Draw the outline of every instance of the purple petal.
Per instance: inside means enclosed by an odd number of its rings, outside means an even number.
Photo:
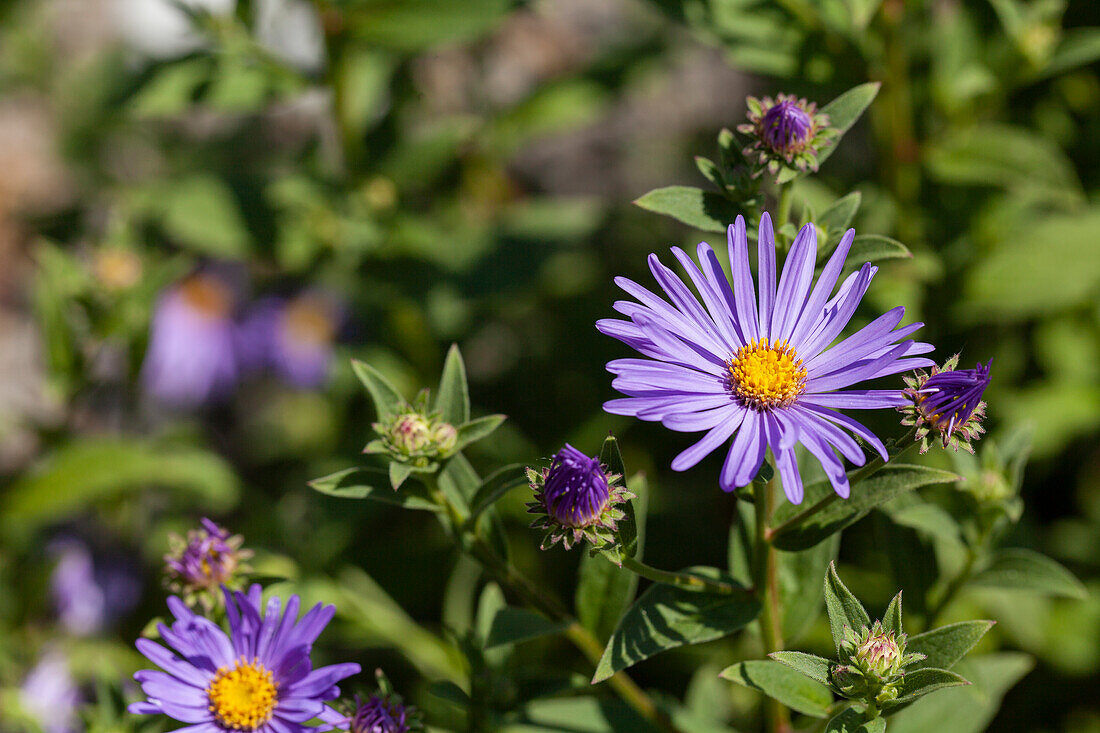
[[[772,333],[773,312],[775,304],[776,284],[776,258],[773,227],[769,214],[765,211],[760,218],[758,237],[758,267],[760,283],[759,288],[759,330],[762,337],[770,337]]]
[[[287,694],[293,697],[307,697],[314,696],[327,690],[340,680],[360,672],[362,667],[356,663],[343,663],[323,667],[312,672],[302,680],[288,689]]]
[[[800,402],[826,407],[842,409],[882,409],[903,406],[909,401],[900,390],[852,390],[850,391],[840,391],[817,394],[807,394],[799,398]]]
[[[898,306],[880,316],[869,324],[831,348],[818,354],[805,362],[806,369],[816,375],[824,375],[833,371],[836,367],[865,357],[869,351],[885,346],[890,346],[921,327],[923,323],[916,323],[896,332],[892,332],[904,316],[904,307]]]
[[[671,250],[692,281],[710,316],[711,323],[715,326],[717,332],[731,353],[736,351],[742,344],[739,335],[735,332],[732,316],[719,292],[713,287],[710,281],[680,247],[672,247]],[[710,251],[709,245],[703,242],[698,245],[700,261],[704,261],[706,253]]]
[[[862,361],[834,372],[826,376],[809,378],[805,386],[806,393],[818,393],[827,392],[846,387],[863,380],[872,378],[879,372],[895,361],[908,349],[912,342],[906,342],[895,347],[876,359],[868,361]]]
[[[737,429],[748,411],[744,408],[740,408],[737,412],[730,411],[729,419],[715,426],[698,442],[680,453],[671,463],[671,468],[676,471],[683,471],[696,465],[706,456],[727,440]]]
[[[744,219],[739,214],[734,225],[728,228],[728,247],[733,283],[737,319],[746,342],[760,339],[754,284],[748,257],[748,243]]]
[[[773,342],[777,340],[789,340],[795,325],[805,303],[814,272],[817,251],[816,228],[813,224],[806,224],[798,234],[785,261],[777,295],[776,308],[772,325]]]
[[[753,411],[747,411],[736,437],[732,443],[720,476],[720,486],[727,492],[749,484],[757,474],[763,461],[766,447],[766,442],[763,429],[763,416]]]
[[[802,347],[801,343],[822,316],[822,310],[830,295],[843,268],[847,254],[854,239],[855,233],[854,229],[849,229],[840,242],[824,268],[810,297],[797,321],[789,340],[790,344],[799,351]]]
[[[881,441],[877,436],[864,426],[850,417],[827,408],[819,407],[812,405],[804,405],[805,409],[816,414],[833,423],[840,425],[853,433],[871,445],[885,461],[889,461],[889,455]]]
[[[795,424],[782,425],[774,414],[767,414],[764,423],[767,440],[772,449],[781,478],[784,491],[789,501],[793,504],[801,504],[803,497],[803,486],[794,451],[792,447],[800,432]]]
[[[822,319],[813,329],[802,345],[795,347],[804,360],[812,358],[831,344],[851,319],[878,268],[867,264],[845,281],[832,301],[826,305]]]

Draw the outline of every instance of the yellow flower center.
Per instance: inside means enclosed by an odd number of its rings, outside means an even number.
[[[748,406],[760,411],[791,404],[804,389],[807,372],[794,350],[784,341],[771,346],[766,338],[742,347],[730,360],[728,369],[731,390]]]
[[[270,720],[277,701],[278,683],[274,682],[272,673],[255,659],[250,663],[241,658],[232,669],[221,666],[206,691],[210,702],[209,709],[223,726],[235,730],[251,731]]]

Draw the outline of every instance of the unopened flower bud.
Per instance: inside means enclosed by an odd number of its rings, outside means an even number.
[[[424,416],[413,413],[399,415],[395,420],[389,436],[394,444],[401,452],[410,455],[421,452],[432,442],[431,424]]]
[[[755,156],[774,173],[783,164],[801,170],[817,170],[817,154],[827,140],[835,136],[836,131],[829,127],[828,116],[817,111],[816,105],[790,95],[781,94],[774,100],[766,96],[762,101],[752,97],[747,98],[749,123],[738,126],[738,131],[753,138],[752,143],[743,151],[748,158]]]
[[[856,650],[855,655],[856,662],[877,678],[884,679],[892,677],[899,671],[902,658],[902,652],[892,632],[884,632],[876,634],[869,635]]]
[[[921,453],[927,452],[929,445],[928,436],[935,431],[943,447],[962,448],[973,454],[974,450],[971,442],[984,433],[981,421],[985,414],[985,404],[981,399],[990,382],[990,362],[983,366],[979,362],[974,369],[955,369],[959,358],[956,354],[941,367],[933,367],[930,373],[918,372],[912,377],[905,377],[907,387],[902,393],[910,399],[910,404],[897,408],[906,414],[901,424],[915,426],[917,440],[921,441]]]

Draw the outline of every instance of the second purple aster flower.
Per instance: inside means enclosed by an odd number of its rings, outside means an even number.
[[[645,357],[613,360],[606,366],[616,377],[612,385],[626,397],[605,402],[607,412],[658,422],[677,432],[705,432],[703,438],[673,459],[673,470],[688,470],[724,443],[731,441],[718,483],[726,492],[750,483],[760,469],[767,449],[772,450],[788,500],[800,504],[804,491],[794,449],[800,442],[822,465],[837,494],[847,498],[850,490],[843,460],[836,452],[858,466],[867,460],[853,434],[870,444],[885,460],[889,457],[880,439],[859,422],[836,410],[897,408],[907,401],[901,390],[850,389],[866,380],[932,365],[929,359],[914,356],[934,350],[931,345],[906,339],[924,324],[900,325],[905,308],[894,308],[839,343],[832,345],[853,316],[877,269],[868,263],[847,277],[833,294],[855,234],[848,230],[813,285],[817,257],[816,226],[808,224],[798,233],[778,279],[772,222],[765,212],[759,225],[759,288],[753,281],[744,219],[740,215],[727,232],[732,281],[726,275],[710,245],[699,243],[696,263],[679,247],[671,248],[698,294],[651,253],[649,267],[668,301],[629,279],[618,277],[615,282],[637,301],[617,301],[614,306],[627,320],[604,319],[597,323],[598,330],[627,344]]]

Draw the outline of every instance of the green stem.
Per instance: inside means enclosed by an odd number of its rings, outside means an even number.
[[[460,547],[478,562],[503,587],[522,599],[528,606],[538,611],[551,620],[565,625],[565,635],[593,666],[597,666],[603,655],[604,647],[591,632],[580,624],[556,598],[547,594],[517,569],[498,555],[484,539],[473,533],[460,531],[465,519],[438,486],[434,476],[421,476],[434,500],[439,504],[450,521],[451,531]],[[665,733],[681,733],[664,712],[660,710],[646,692],[621,670],[607,680],[616,693],[639,714]]]
[[[780,185],[778,207],[774,224],[777,241],[781,242],[784,249],[787,247],[788,243],[784,235],[779,233],[789,221],[793,200],[793,181],[789,181]]]
[[[777,553],[770,543],[768,526],[774,509],[776,480],[774,476],[755,496],[755,537],[753,563],[754,591],[761,604],[760,627],[765,654],[782,650],[781,612],[779,592]],[[791,730],[789,711],[778,701],[768,696],[765,705],[767,730],[773,733],[786,733]]]
[[[679,573],[661,570],[650,566],[628,555],[622,557],[622,566],[640,576],[655,582],[674,586],[694,591],[722,594],[731,594],[746,591],[738,585],[706,578],[692,573]]]

